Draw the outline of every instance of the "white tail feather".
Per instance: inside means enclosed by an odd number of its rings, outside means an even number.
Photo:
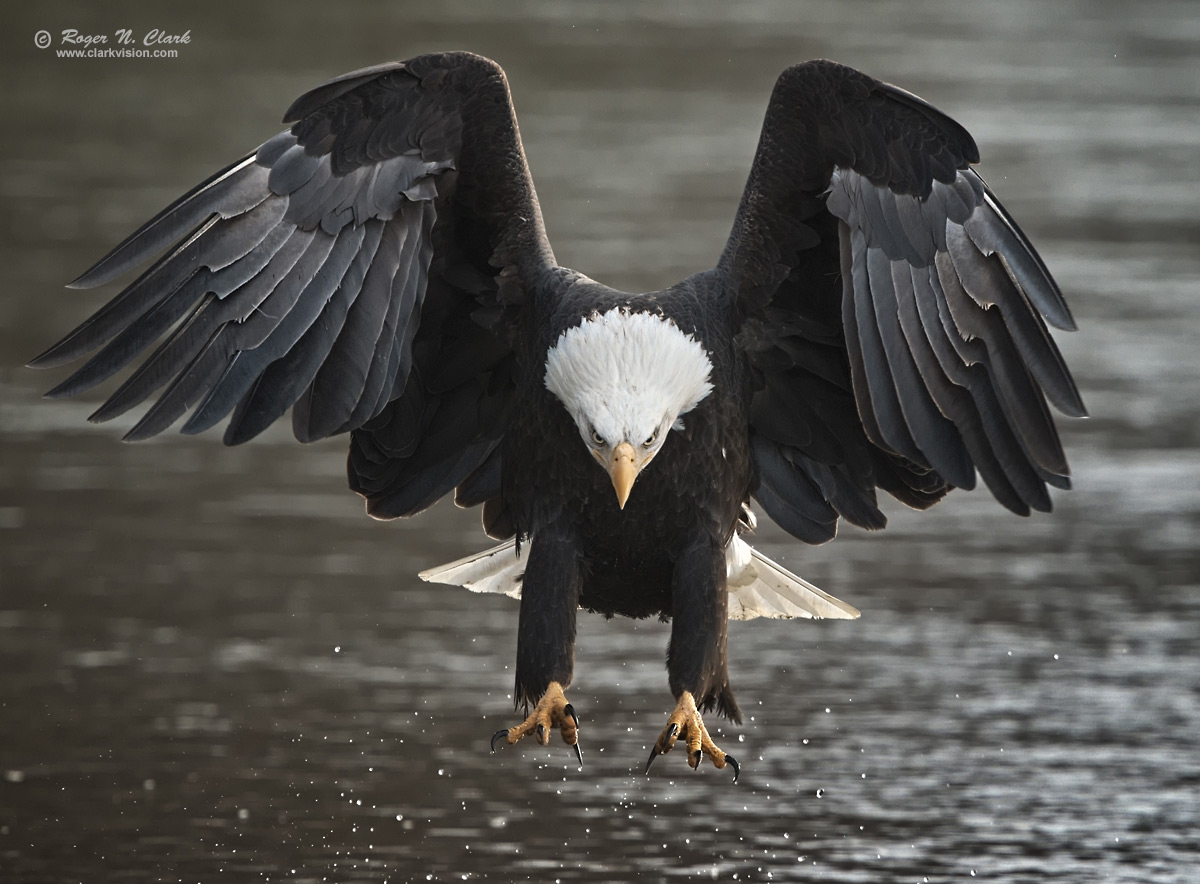
[[[729,620],[747,620],[757,617],[780,618],[797,618],[856,619],[861,616],[858,610],[784,568],[748,545],[735,533],[726,551],[729,598]]]
[[[856,608],[832,596],[753,549],[735,534],[726,551],[729,619],[746,620],[758,617],[777,618],[806,618],[857,619],[861,614]],[[424,581],[463,586],[475,592],[489,592],[520,598],[524,565],[522,556],[517,554],[514,541],[510,540],[495,547],[441,566],[421,571],[419,577]]]
[[[515,541],[511,539],[499,545],[479,553],[459,559],[444,565],[420,571],[418,575],[423,581],[463,586],[471,591],[497,593],[519,599],[521,594],[521,577],[524,571],[523,558],[514,551]]]

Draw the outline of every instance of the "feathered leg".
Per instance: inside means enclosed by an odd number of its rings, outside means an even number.
[[[738,762],[712,742],[699,712],[714,709],[736,723],[741,723],[741,714],[729,684],[726,653],[727,633],[727,600],[724,551],[719,543],[706,538],[691,546],[676,562],[672,584],[672,630],[667,662],[669,685],[678,702],[665,728],[656,742],[646,766],[647,771],[656,757],[669,751],[682,735],[687,745],[689,765],[695,770],[705,755],[718,767],[733,766],[736,780],[739,770]]]
[[[579,552],[577,545],[568,538],[540,534],[531,540],[523,582],[519,622],[514,704],[528,711],[532,703],[535,708],[519,726],[495,732],[492,739],[492,749],[503,736],[510,745],[530,733],[536,733],[539,743],[547,744],[549,728],[558,727],[565,742],[573,747],[581,764],[582,758],[578,743],[578,718],[573,707],[565,701],[564,691],[570,684],[573,672],[576,619],[580,591]]]

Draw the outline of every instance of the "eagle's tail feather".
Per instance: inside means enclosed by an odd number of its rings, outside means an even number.
[[[757,617],[855,619],[861,615],[856,608],[832,596],[753,549],[735,534],[727,549],[728,610],[730,619],[743,620]],[[425,581],[463,586],[475,592],[492,592],[520,598],[524,559],[516,552],[514,539],[502,544],[444,565],[422,571],[419,575]]]
[[[801,618],[856,619],[861,615],[857,609],[827,593],[773,561],[748,545],[735,533],[727,549],[727,584],[729,592],[728,615],[731,620],[745,620],[757,617],[780,618]]]

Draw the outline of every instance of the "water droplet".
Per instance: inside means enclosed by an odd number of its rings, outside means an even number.
[[[824,791],[824,790],[820,788],[816,790],[816,797],[819,798],[823,797]]]

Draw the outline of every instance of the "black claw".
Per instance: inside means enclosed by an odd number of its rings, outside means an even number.
[[[494,754],[496,750],[496,745],[499,740],[504,737],[507,737],[508,732],[507,728],[494,733],[491,739],[491,752]]]
[[[698,750],[690,756],[695,762],[692,766],[693,770],[698,771],[702,757],[702,750]]]
[[[668,726],[663,736],[660,740],[664,745],[669,745],[669,741],[678,734],[679,728],[678,723],[672,722]],[[653,762],[660,754],[664,754],[666,750],[661,753],[658,748],[658,742],[656,742],[652,749],[644,771],[647,775]]]
[[[545,733],[546,733],[544,725],[538,723],[536,730],[537,734],[537,738],[540,743],[545,743]]]
[[[584,766],[581,751],[578,741],[579,719],[573,705],[568,703],[564,707],[564,715],[569,716],[574,723],[576,730],[576,743],[572,744],[574,750],[580,767]]]
[[[658,756],[660,754],[657,748],[656,744],[652,749],[643,774],[648,774],[651,766],[653,762]]]
[[[736,783],[740,774],[740,765],[734,757],[726,753],[725,757],[725,761],[733,768],[734,772],[733,782]]]

